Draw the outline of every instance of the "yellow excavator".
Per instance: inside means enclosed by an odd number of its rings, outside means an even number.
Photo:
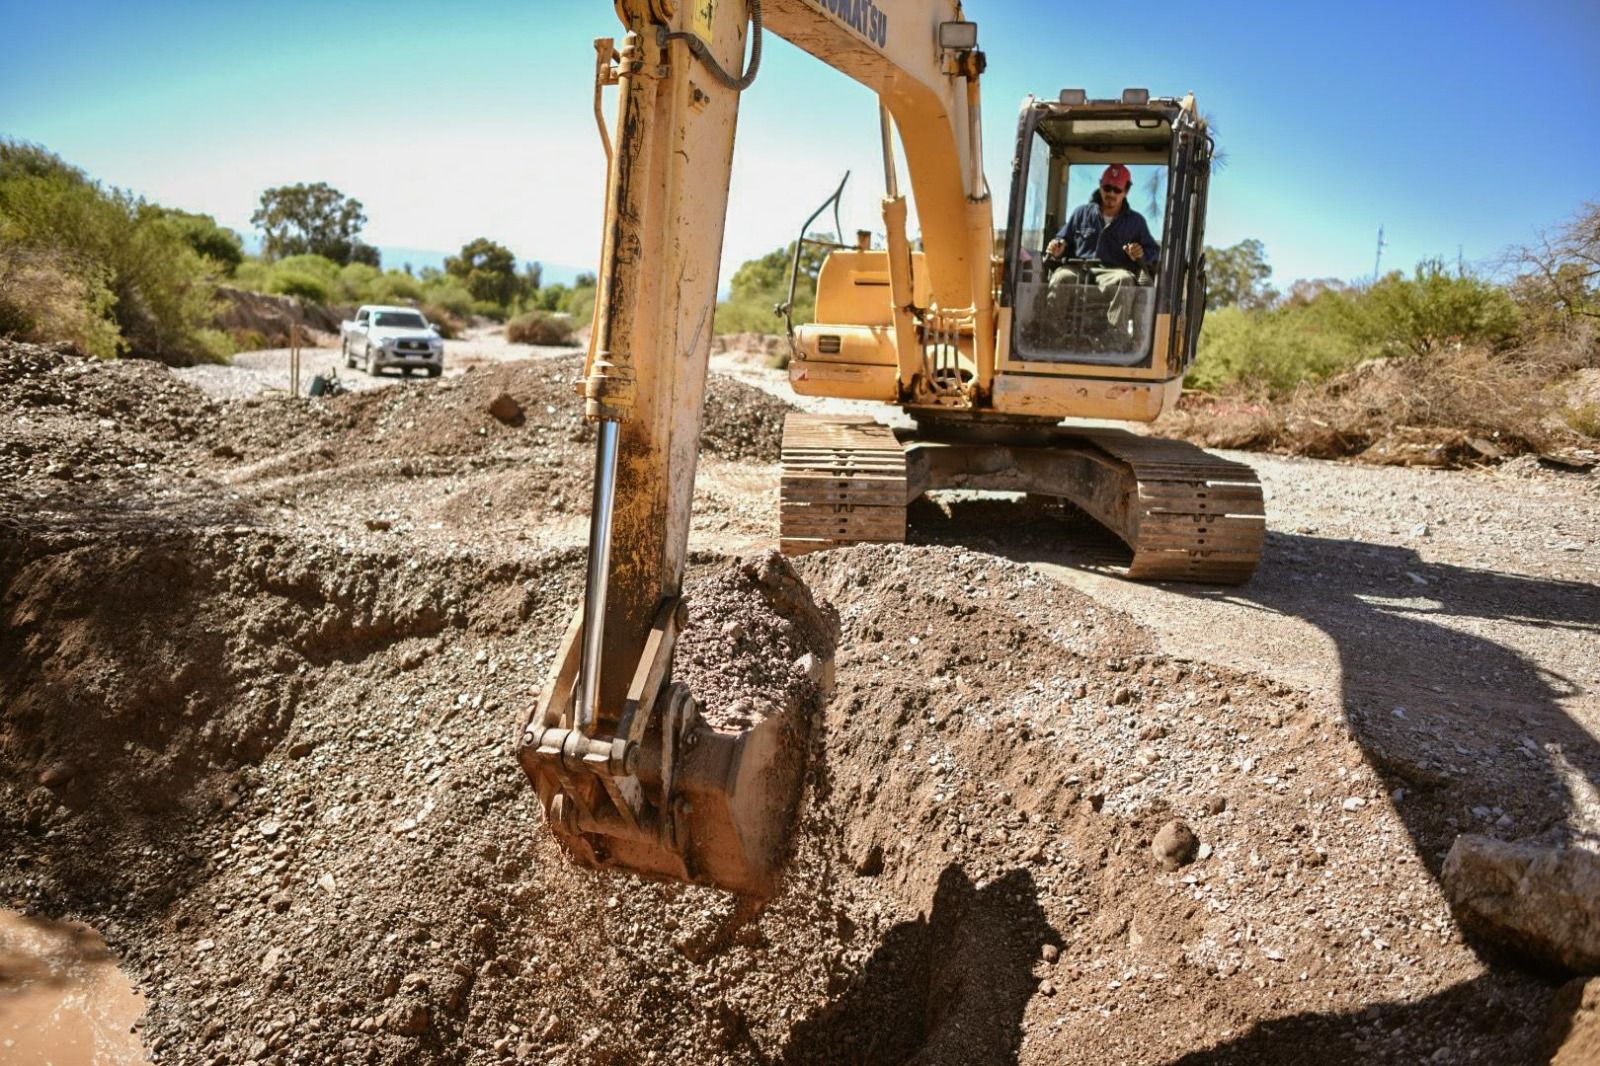
[[[795,756],[795,723],[769,718],[737,731],[707,724],[687,687],[671,678],[674,647],[687,619],[682,583],[739,99],[757,78],[765,28],[873,90],[879,100],[884,172],[883,246],[832,247],[818,272],[814,322],[791,326],[790,383],[801,394],[881,401],[905,414],[898,429],[869,418],[791,414],[784,428],[779,544],[791,554],[851,543],[904,540],[907,505],[932,488],[1018,491],[1072,501],[1129,543],[1129,577],[1239,583],[1253,573],[1265,534],[1260,486],[1250,469],[1183,444],[1115,429],[1063,425],[1065,419],[1150,422],[1175,402],[1194,353],[1205,303],[1203,232],[1212,140],[1192,98],[1154,98],[1136,89],[1102,101],[1076,89],[1022,104],[1007,215],[999,243],[982,158],[978,32],[956,0],[615,0],[625,35],[596,40],[595,113],[608,162],[606,212],[596,308],[581,387],[597,443],[585,592],[542,694],[520,723],[518,759],[537,790],[551,830],[578,863],[767,897],[779,884],[804,766]],[[1113,275],[1109,263],[1057,239],[1083,183],[1112,163],[1149,169],[1160,192],[1159,253]],[[897,137],[920,224],[919,247],[907,235],[908,202],[896,169]],[[603,89],[617,88],[615,121],[605,122]]]

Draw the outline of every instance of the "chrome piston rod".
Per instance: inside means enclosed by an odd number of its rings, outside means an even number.
[[[601,420],[598,427],[584,605],[584,623],[577,706],[577,726],[582,733],[589,733],[597,714],[599,672],[607,595],[620,423],[612,420]]]

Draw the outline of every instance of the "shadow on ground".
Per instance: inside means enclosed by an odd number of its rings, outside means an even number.
[[[1327,635],[1338,650],[1341,706],[1350,729],[1391,798],[1421,861],[1436,880],[1452,841],[1461,833],[1478,832],[1508,838],[1600,828],[1600,741],[1562,705],[1587,693],[1579,682],[1542,666],[1501,634],[1575,633],[1600,644],[1600,587],[1425,561],[1411,548],[1270,531],[1262,565],[1249,584],[1228,588],[1167,584],[1172,594],[1305,621]],[[1394,1061],[1412,1027],[1465,1026],[1462,1047],[1474,1047],[1474,1033],[1503,1025],[1543,1027],[1545,1018],[1524,1016],[1529,1003],[1545,1008],[1556,990],[1552,976],[1522,972],[1513,965],[1412,1003],[1378,1004],[1355,1014],[1305,1014],[1264,1022],[1221,1048],[1184,1057],[1182,1063]],[[1080,515],[1062,519],[1021,501],[981,498],[918,503],[909,515],[911,541],[963,545],[1022,561],[1112,573],[1130,554],[1113,536]],[[1488,944],[1473,943],[1481,955],[1506,963]]]
[[[829,1004],[795,1026],[781,1061],[785,1066],[906,1063],[978,1066],[1015,1062],[1021,1045],[1023,1014],[1038,985],[1033,973],[1044,944],[1062,944],[1044,916],[1032,877],[1026,870],[1014,870],[992,882],[976,887],[959,865],[951,864],[942,871],[929,915],[893,927],[850,986],[831,996]]]

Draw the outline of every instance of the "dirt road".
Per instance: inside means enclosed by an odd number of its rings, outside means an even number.
[[[572,358],[486,363],[453,377],[323,401],[210,398],[158,366],[98,364],[15,345],[0,351],[0,726],[1,904],[90,921],[122,954],[148,1004],[145,1041],[160,1062],[1277,1063],[1537,1062],[1557,980],[1473,944],[1456,925],[1437,882],[1442,851],[1464,830],[1511,838],[1597,830],[1600,479],[1536,468],[1448,474],[1249,457],[1264,475],[1272,532],[1260,575],[1238,590],[1131,585],[1113,577],[1117,547],[1078,522],[1008,499],[954,496],[913,509],[910,544],[806,556],[798,569],[838,609],[844,633],[787,889],[755,915],[716,893],[586,874],[563,861],[511,756],[511,723],[538,689],[580,588],[590,439],[578,418]],[[783,409],[767,372],[725,359],[709,393],[689,596],[775,536],[776,452]],[[1198,838],[1193,862],[1169,870],[1151,851],[1176,819]],[[487,410],[504,393],[522,413],[502,420]]]
[[[216,399],[243,399],[287,391],[290,386],[291,353],[289,349],[269,349],[236,354],[228,366],[206,364],[176,369],[172,373]],[[472,327],[459,339],[445,340],[444,377],[458,377],[470,367],[480,367],[506,361],[547,358],[572,354],[576,347],[545,347],[507,342],[500,327]],[[344,366],[337,336],[321,336],[322,347],[302,347],[300,389],[304,396],[314,375],[334,373],[348,390],[357,391],[388,386],[408,380],[400,370],[387,370],[374,375]]]

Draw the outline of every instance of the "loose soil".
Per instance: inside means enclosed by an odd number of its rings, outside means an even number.
[[[0,787],[0,903],[101,929],[147,999],[145,1045],[158,1063],[1536,1062],[1560,983],[1464,940],[1435,880],[1444,848],[1465,829],[1507,836],[1600,831],[1594,689],[1596,478],[1520,466],[1492,476],[1265,461],[1273,533],[1261,576],[1239,591],[1130,586],[1107,573],[1116,550],[1083,528],[1017,502],[956,496],[914,509],[910,545],[851,548],[797,559],[796,569],[840,622],[835,692],[819,722],[784,890],[758,909],[714,891],[591,873],[566,863],[512,754],[515,725],[541,685],[581,589],[591,440],[580,419],[572,357],[479,366],[459,377],[322,400],[214,400],[163,368],[0,344]],[[760,713],[760,684],[814,642],[720,609],[775,538],[775,466],[784,402],[713,374],[693,534],[684,675],[721,716]],[[1199,840],[1194,860],[1168,870],[1151,843],[1176,820]],[[1471,522],[1487,500],[1503,531]],[[508,394],[521,417],[489,413]]]

